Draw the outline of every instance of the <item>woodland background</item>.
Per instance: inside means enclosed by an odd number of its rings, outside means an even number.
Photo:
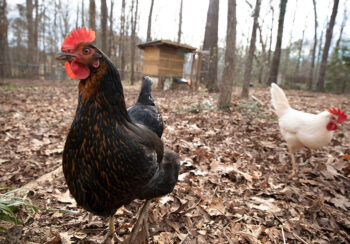
[[[246,96],[249,83],[262,85],[277,81],[291,88],[324,91],[331,91],[339,93],[349,92],[349,62],[350,50],[348,13],[349,5],[348,0],[326,1],[309,0],[313,7],[306,12],[303,8],[306,3],[298,0],[288,1],[267,0],[251,1],[226,1],[210,0],[207,7],[206,25],[201,31],[196,25],[191,29],[191,20],[188,14],[189,3],[178,0],[178,8],[170,10],[172,14],[176,11],[176,18],[165,19],[172,31],[172,35],[164,35],[168,39],[179,42],[185,38],[187,44],[193,45],[200,50],[209,50],[211,54],[202,61],[201,81],[211,91],[218,91],[221,86],[227,83],[239,85],[246,84],[242,95]],[[153,0],[142,2],[135,0],[103,0],[99,1],[89,0],[68,1],[64,0],[47,1],[41,0],[12,1],[0,0],[0,79],[9,78],[35,78],[58,80],[65,78],[62,66],[58,65],[54,58],[65,36],[74,28],[84,25],[97,31],[97,45],[108,54],[118,67],[124,79],[133,82],[139,79],[142,74],[142,51],[134,47],[139,43],[164,38],[157,28],[165,21],[160,16],[168,11],[163,3]],[[227,55],[232,57],[229,67],[235,75],[223,76],[226,61],[224,53],[231,50]],[[225,37],[218,39],[218,29],[226,29],[218,22],[226,19],[227,15],[227,28]],[[188,54],[184,77],[188,78],[191,55]],[[203,36],[203,42],[193,41],[193,35]],[[149,17],[146,25],[145,18],[140,19],[140,15]],[[146,27],[147,35],[141,34]],[[286,14],[290,18],[283,21]],[[195,13],[191,18],[198,18]],[[192,14],[197,9],[191,9]],[[154,13],[153,9],[160,11]]]
[[[330,145],[314,152],[311,158],[303,149],[296,154],[299,173],[290,180],[291,166],[286,143],[280,134],[276,115],[270,105],[269,84],[277,81],[285,90],[292,107],[314,114],[329,107],[338,107],[350,114],[350,49],[348,13],[349,0],[310,1],[313,10],[303,17],[298,15],[306,1],[268,0],[223,1],[215,0],[203,1],[207,10],[202,29],[193,28],[193,33],[187,33],[191,23],[184,15],[188,1],[177,0],[176,18],[172,36],[165,38],[195,46],[200,50],[208,50],[210,54],[202,59],[201,85],[199,90],[154,90],[153,95],[167,127],[162,138],[166,147],[176,151],[182,159],[179,181],[172,193],[152,202],[149,221],[151,237],[149,243],[350,243],[350,125],[348,121],[336,132]],[[101,243],[106,233],[106,222],[95,215],[90,222],[87,212],[77,207],[70,196],[61,170],[62,150],[77,104],[77,81],[68,79],[63,66],[56,61],[55,57],[65,36],[74,28],[84,25],[95,30],[97,34],[97,45],[109,55],[122,75],[127,107],[134,104],[139,91],[142,72],[142,52],[134,46],[140,43],[163,38],[162,32],[157,31],[160,22],[158,5],[161,0],[149,0],[146,9],[139,0],[74,0],[50,0],[0,1],[0,243]],[[142,201],[135,201],[118,210],[115,217],[120,228],[116,233],[120,243],[128,236]],[[191,54],[186,59],[184,78],[189,78]],[[140,29],[141,12],[147,16],[146,31]],[[202,32],[203,39],[199,44],[189,37]],[[326,2],[329,6],[326,13],[318,8]],[[222,18],[227,19],[227,26],[219,25]],[[224,28],[224,38],[220,38],[220,28]],[[305,25],[296,24],[304,17]],[[9,201],[16,206],[7,208]],[[248,16],[242,19],[242,10]]]

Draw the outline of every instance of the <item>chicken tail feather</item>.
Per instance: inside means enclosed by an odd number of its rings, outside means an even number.
[[[289,109],[290,107],[288,100],[284,92],[277,84],[273,83],[271,85],[271,102],[279,118],[280,117],[285,113],[285,111]]]
[[[159,169],[150,181],[145,186],[139,196],[140,199],[150,199],[163,196],[171,192],[174,188],[177,183],[180,165],[180,159],[178,155],[173,152],[169,150],[165,150],[163,159],[160,164]]]

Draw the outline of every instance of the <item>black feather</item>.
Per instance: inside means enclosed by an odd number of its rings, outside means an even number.
[[[102,216],[112,216],[118,208],[136,199],[148,199],[161,196],[171,192],[176,183],[179,169],[178,157],[175,153],[167,151],[163,154],[163,144],[159,137],[145,126],[134,124],[129,117],[125,105],[123,90],[118,71],[112,63],[101,51],[96,48],[97,52],[101,54],[100,67],[92,72],[86,80],[81,80],[79,86],[79,97],[77,110],[66,141],[63,153],[63,171],[70,192],[76,200],[78,205],[95,214]]]
[[[164,128],[162,117],[155,104],[154,99],[152,95],[152,80],[147,76],[145,76],[138,99],[135,105],[128,109],[128,114],[131,120],[137,124],[141,124],[147,127],[155,133],[161,138]]]

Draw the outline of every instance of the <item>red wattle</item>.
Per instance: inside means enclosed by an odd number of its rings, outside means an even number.
[[[67,61],[65,64],[65,66],[66,72],[69,77],[73,79],[76,79],[76,77],[71,68],[71,66],[69,62]]]
[[[80,63],[75,60],[74,59],[71,63],[71,67],[72,71],[78,79],[82,80],[88,78],[90,75],[90,69],[86,66]]]
[[[338,128],[338,127],[335,123],[331,122],[329,122],[326,127],[328,129],[326,130],[332,131],[333,130],[337,130]]]

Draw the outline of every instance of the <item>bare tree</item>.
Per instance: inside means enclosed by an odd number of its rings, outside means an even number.
[[[55,2],[54,12],[53,27],[50,31],[51,31],[51,35],[53,38],[51,43],[55,45],[51,45],[51,50],[50,48],[51,53],[53,53],[57,50],[55,50],[56,43],[57,45],[58,35],[57,31],[58,27],[58,5],[56,1]]]
[[[132,0],[131,15],[131,76],[130,81],[131,79],[131,85],[133,85],[135,80],[135,59],[136,41],[136,31],[138,15],[138,0],[136,0],[136,5],[135,2],[135,0]],[[134,8],[134,3],[135,5],[135,7]]]
[[[229,107],[231,103],[231,99],[232,89],[234,74],[235,67],[236,37],[236,27],[237,23],[236,16],[236,0],[228,0],[227,26],[226,37],[225,63],[223,74],[222,83],[218,103],[218,107],[221,109],[225,109]]]
[[[274,8],[272,2],[272,0],[270,0],[271,19],[270,32],[269,43],[268,56],[267,58],[268,62],[268,66],[271,67],[271,61],[272,45],[273,34],[274,18]],[[265,80],[267,84],[268,82],[268,75],[265,76],[267,77],[263,80]]]
[[[212,0],[210,0],[208,8],[206,24],[204,36],[203,46],[202,49],[210,51],[210,42],[209,42],[211,35],[212,24],[212,20],[214,15],[214,11],[213,4],[216,3]],[[208,75],[209,63],[207,59],[202,57],[201,65],[200,80],[202,82],[206,85],[207,85],[208,79]]]
[[[113,39],[114,41],[113,24],[113,18],[114,0],[111,0],[110,5],[112,6],[110,6],[109,23],[109,28],[108,45],[108,53],[107,51],[108,56],[111,56],[113,48],[114,48],[114,44]]]
[[[34,76],[38,76],[39,72],[39,50],[38,46],[39,32],[39,27],[40,17],[41,19],[39,12],[39,1],[37,0],[35,0],[35,4],[34,6],[35,10],[34,29],[34,34],[33,32],[34,38],[34,48],[32,51],[33,58],[34,64],[35,65],[33,69],[32,70]]]
[[[61,34],[63,38],[69,33],[70,29],[70,11],[69,4],[70,4],[69,0],[66,0],[64,4],[59,0],[58,4],[57,6],[61,17],[59,23],[61,31]]]
[[[268,68],[268,63],[266,50],[267,38],[264,43],[262,29],[260,25],[258,25],[259,35],[259,39],[261,46],[261,58],[258,75],[258,83],[262,83],[263,82],[264,72],[266,69],[266,65]]]
[[[79,18],[79,1],[77,1],[77,6],[76,17],[76,21],[75,28],[77,29],[79,26],[79,22],[78,24]]]
[[[153,8],[154,4],[154,0],[152,0],[151,3],[149,14],[148,19],[147,37],[147,42],[151,41],[151,30],[152,20]]]
[[[181,42],[182,28],[182,22],[183,6],[183,0],[181,0],[180,6],[179,17],[179,22],[178,33],[178,37],[177,42],[179,43]]]
[[[120,19],[120,31],[119,38],[120,36],[119,44],[119,48],[120,66],[120,74],[122,81],[125,77],[124,78],[125,64],[125,52],[124,47],[125,25],[125,9],[126,3],[125,5],[125,0],[122,0],[121,12]]]
[[[40,24],[39,30],[40,28],[41,30],[42,43],[41,45],[43,48],[43,53],[47,54],[46,36],[47,22],[48,16],[46,16],[46,6],[45,8],[44,3],[42,3],[42,20]],[[48,71],[47,70],[47,55],[45,55],[43,56],[44,68],[43,66],[44,72],[44,77],[47,78]]]
[[[285,58],[284,65],[282,73],[285,79],[287,77],[287,73],[289,65],[289,58],[292,46],[293,34],[294,30],[294,26],[295,22],[296,14],[298,7],[298,1],[296,1],[296,5],[294,11],[293,17],[290,34],[289,39],[289,43],[287,47],[286,46],[285,54]]]
[[[305,31],[307,26],[305,24],[305,26],[302,33],[302,37],[299,42],[298,50],[298,54],[297,58],[296,63],[294,74],[294,77],[297,78],[298,78],[300,69],[300,65],[302,50],[304,42]]]
[[[108,16],[107,5],[106,0],[101,0],[101,48],[103,52],[107,52],[107,14]]]
[[[318,80],[319,71],[320,67],[321,58],[322,54],[322,50],[324,33],[323,28],[322,31],[321,31],[318,43],[318,50],[316,59],[315,64],[315,69],[314,76],[315,74],[314,80]]]
[[[317,28],[318,26],[317,15],[316,0],[313,0],[314,18],[314,38],[313,47],[311,51],[311,66],[309,74],[308,83],[308,90],[311,90],[313,85],[314,76],[315,60],[316,55],[317,39]]]
[[[219,4],[219,0],[210,0],[208,9],[206,26],[205,29],[205,35],[203,45],[203,50],[210,50],[209,63],[204,59],[202,64],[201,75],[201,79],[203,79],[209,92],[213,92],[218,91],[217,80],[217,65],[218,61],[217,57],[218,53],[217,54],[218,30],[218,22]]]
[[[241,95],[241,97],[246,98],[248,97],[249,91],[249,85],[251,77],[252,68],[254,53],[255,51],[256,33],[258,26],[258,21],[260,10],[261,0],[256,0],[256,3],[253,18],[254,18],[253,23],[252,33],[251,37],[249,50],[247,58],[245,67],[244,80],[243,87]]]
[[[317,91],[324,91],[324,82],[326,73],[327,63],[328,54],[332,38],[333,30],[337,13],[339,2],[339,0],[334,0],[334,4],[333,6],[332,13],[328,28],[327,27],[325,43],[323,51],[321,64],[320,67],[317,85]]]
[[[32,51],[34,50],[34,40],[33,21],[33,5],[32,0],[26,0],[26,6],[27,34],[28,45],[27,54],[27,64],[29,65],[33,65],[34,62],[33,55]],[[33,74],[32,69],[30,68],[28,68],[27,73],[29,78],[32,78]]]
[[[90,0],[89,9],[89,28],[95,30],[96,30],[96,9],[95,0]]]
[[[283,31],[284,19],[286,10],[287,0],[280,0],[280,11],[278,23],[278,28],[276,45],[274,53],[273,59],[270,70],[269,80],[269,84],[273,83],[272,82],[276,83],[277,82],[277,78],[280,60],[281,51],[281,47],[283,35]]]
[[[85,9],[84,4],[84,0],[82,0],[81,11],[81,25],[84,26],[85,26],[85,18],[84,7]]]
[[[335,49],[334,48],[334,53],[337,54],[340,47],[340,43],[342,39],[344,29],[346,25],[348,15],[347,17],[347,10],[346,6],[344,6],[344,11],[343,18],[340,28],[339,36],[336,42]],[[346,0],[344,3],[344,5],[346,4]]]
[[[8,27],[9,23],[7,17],[7,4],[6,0],[0,0],[0,47],[1,45],[0,52],[0,78],[2,78],[7,77],[11,75],[11,68],[9,64],[10,60],[9,61],[8,42]]]

